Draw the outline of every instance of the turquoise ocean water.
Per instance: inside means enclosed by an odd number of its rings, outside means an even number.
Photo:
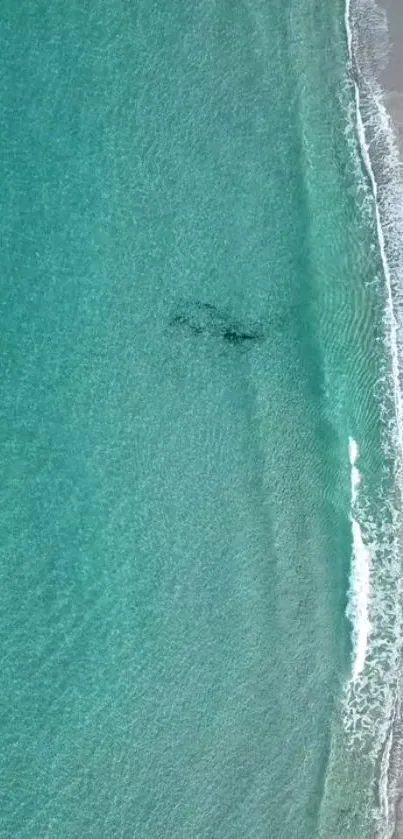
[[[385,254],[394,237],[380,238],[374,190],[357,123],[358,41],[349,46],[344,3],[309,0],[77,1],[4,0],[0,8],[1,47],[1,356],[0,399],[1,487],[0,626],[2,641],[0,709],[0,836],[5,839],[166,839],[314,839],[385,837],[389,815],[385,783],[398,688],[399,615],[396,604],[399,495],[399,409],[393,275],[385,275]]]

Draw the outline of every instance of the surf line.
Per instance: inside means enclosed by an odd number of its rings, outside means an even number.
[[[375,657],[376,668],[371,656],[372,671],[364,686],[378,712],[377,721],[372,717],[372,737],[376,751],[375,758],[381,757],[380,775],[378,779],[379,812],[376,817],[379,827],[378,835],[385,839],[394,833],[396,824],[396,809],[399,797],[401,771],[395,778],[396,758],[400,747],[399,728],[395,742],[395,724],[399,719],[402,690],[401,660],[403,615],[402,605],[401,544],[401,507],[403,495],[403,398],[401,384],[403,350],[402,339],[403,312],[401,286],[403,263],[400,242],[403,220],[402,205],[403,191],[401,179],[401,161],[392,122],[385,106],[382,89],[370,72],[365,75],[366,92],[370,100],[369,124],[376,143],[380,137],[384,147],[382,152],[383,168],[387,183],[378,188],[371,157],[371,144],[367,141],[366,124],[363,118],[359,85],[360,71],[352,10],[353,0],[346,0],[345,15],[350,71],[355,93],[355,125],[363,164],[370,182],[374,207],[379,250],[383,268],[385,309],[384,316],[386,344],[389,352],[390,366],[387,377],[393,413],[387,433],[389,438],[388,445],[393,448],[395,498],[399,503],[394,515],[395,535],[391,558],[383,554],[383,571],[394,590],[393,602],[382,598],[383,582],[376,573],[378,562],[373,566],[372,614],[374,623],[373,635],[386,646],[386,659],[380,660],[379,653]],[[354,692],[349,692],[349,719],[360,716],[360,704],[354,700]],[[361,716],[365,720],[365,709]]]
[[[352,625],[353,650],[352,681],[356,680],[364,668],[371,629],[371,625],[369,615],[371,578],[371,553],[364,541],[360,525],[356,517],[360,482],[361,476],[356,464],[359,457],[359,450],[356,441],[349,437],[349,456],[351,471],[351,506],[350,517],[352,529],[353,553],[346,614]]]
[[[392,222],[397,224],[396,232],[400,239],[403,222],[403,214],[400,209],[403,196],[403,185],[400,178],[401,164],[392,122],[384,104],[382,91],[375,79],[368,75],[365,80],[372,107],[371,126],[386,144],[386,156],[384,153],[384,165],[387,175],[387,194],[385,199],[378,187],[370,155],[370,148],[362,115],[359,82],[359,64],[356,53],[352,15],[352,0],[346,0],[345,15],[350,70],[355,96],[355,124],[362,161],[370,181],[374,210],[377,236],[384,278],[384,317],[386,345],[389,355],[390,368],[387,377],[390,388],[393,415],[387,432],[389,443],[393,448],[395,490],[399,499],[400,513],[403,496],[403,396],[401,386],[403,347],[401,338],[403,323],[401,280],[403,265],[400,242],[388,243],[384,231],[391,230]],[[389,570],[395,589],[395,608],[393,633],[395,637],[395,648],[391,653],[395,668],[399,667],[402,644],[403,611],[400,603],[402,594],[401,565],[400,553],[401,549],[400,537],[397,533],[394,554],[394,568],[389,562]],[[392,689],[384,719],[393,718],[396,698],[390,677],[391,672],[389,667],[389,682]],[[379,593],[374,579],[374,602]],[[388,678],[384,672],[384,682]]]
[[[356,128],[363,163],[370,181],[373,198],[378,241],[386,289],[387,319],[389,330],[389,346],[391,358],[393,394],[397,431],[397,440],[400,462],[403,462],[403,400],[399,381],[400,375],[398,331],[398,322],[392,287],[392,277],[386,250],[386,242],[382,225],[380,203],[378,195],[378,187],[372,165],[361,112],[360,90],[357,82],[354,78],[354,53],[353,36],[351,24],[351,0],[346,0],[345,11],[345,24],[347,39],[349,60],[352,71],[355,98]],[[393,142],[393,132],[390,119],[385,108],[374,92],[374,103],[377,109],[377,116],[381,123],[381,128],[388,137],[389,141]]]

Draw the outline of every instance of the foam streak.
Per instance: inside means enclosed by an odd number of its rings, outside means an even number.
[[[354,682],[364,669],[371,627],[369,615],[371,554],[364,542],[360,525],[356,517],[356,510],[358,499],[358,493],[361,477],[356,464],[359,453],[356,441],[350,438],[349,443],[349,450],[351,470],[351,518],[353,541],[353,555],[347,615],[353,625],[353,643],[354,651],[352,677]]]

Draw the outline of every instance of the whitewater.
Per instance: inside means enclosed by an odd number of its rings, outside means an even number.
[[[370,552],[364,541],[359,521],[354,517],[355,511],[359,503],[358,495],[361,477],[356,464],[359,456],[358,446],[354,438],[349,439],[349,454],[351,469],[351,519],[353,542],[353,555],[351,581],[347,614],[353,625],[353,647],[354,653],[353,657],[352,678],[354,682],[362,672],[364,668],[371,628],[369,616],[371,559]]]
[[[403,254],[401,246],[403,231],[403,184],[401,164],[394,130],[374,68],[374,50],[370,48],[370,38],[385,43],[386,22],[376,5],[366,0],[356,3],[346,0],[345,23],[348,48],[349,75],[354,97],[353,125],[358,145],[360,164],[369,188],[363,190],[367,207],[371,204],[382,267],[381,285],[383,289],[385,361],[384,371],[374,396],[378,400],[382,419],[382,448],[385,461],[393,462],[393,488],[382,500],[382,509],[375,510],[363,477],[358,468],[359,448],[353,436],[349,441],[351,488],[352,561],[347,616],[352,624],[352,657],[351,672],[346,684],[342,711],[348,750],[376,767],[373,795],[373,816],[377,839],[390,839],[396,834],[398,798],[403,789],[402,742],[400,712],[402,689],[402,558],[403,422],[402,375],[403,367]]]

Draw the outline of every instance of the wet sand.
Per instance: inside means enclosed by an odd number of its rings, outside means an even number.
[[[403,151],[403,5],[402,0],[382,0],[379,4],[387,12],[388,22],[389,37],[391,44],[391,50],[387,66],[381,76],[381,81],[383,86],[387,92],[386,97],[386,101],[388,109],[394,121],[400,135]]]
[[[388,32],[390,44],[390,51],[388,63],[381,74],[380,80],[385,92],[385,103],[395,125],[399,139],[403,160],[403,5],[402,0],[378,0],[378,5],[386,11],[388,20]],[[403,752],[403,706],[399,704],[396,713],[393,729],[393,744],[389,758],[389,791],[391,808],[394,812],[395,826],[391,839],[403,839],[403,768],[402,764]]]

